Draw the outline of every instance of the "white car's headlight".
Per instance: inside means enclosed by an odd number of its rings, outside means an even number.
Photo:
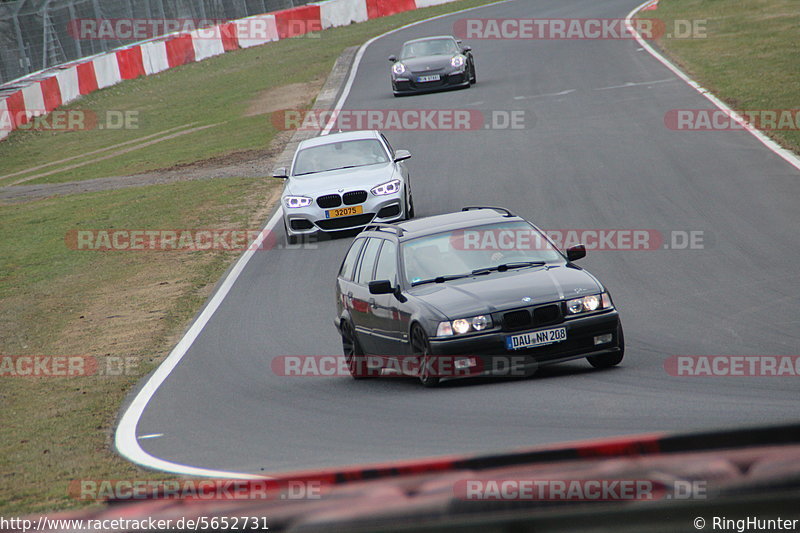
[[[397,62],[393,64],[392,68],[392,72],[397,75],[400,75],[404,73],[406,69],[403,63],[399,62]]]
[[[287,196],[283,198],[284,204],[287,208],[296,208],[305,207],[311,205],[313,199],[309,197],[303,196]]]
[[[480,315],[478,316],[450,321],[440,322],[437,328],[437,336],[449,336],[466,334],[466,333],[482,331],[492,327],[492,322],[491,315]]]
[[[371,189],[372,194],[378,196],[387,195],[397,193],[400,189],[400,185],[401,181],[398,179],[394,179],[379,185]]]
[[[588,313],[599,310],[612,308],[613,304],[608,293],[602,293],[569,300],[567,302],[567,315],[574,315],[584,313]]]
[[[465,57],[462,55],[455,55],[451,60],[451,65],[455,68],[457,68],[462,67],[465,63]]]

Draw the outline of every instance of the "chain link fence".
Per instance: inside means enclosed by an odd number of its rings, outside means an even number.
[[[141,37],[125,40],[113,36],[100,38],[83,39],[83,34],[75,31],[77,21],[127,19],[153,21],[198,21],[203,27],[202,21],[216,21],[230,20],[308,4],[311,0],[0,0],[0,85],[31,73],[60,64],[103,52],[138,41]]]

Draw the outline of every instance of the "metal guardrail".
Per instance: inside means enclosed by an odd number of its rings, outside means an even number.
[[[204,21],[220,22],[308,4],[311,0],[0,0],[0,85],[32,73],[64,63],[87,57],[142,40],[141,37],[122,39],[117,36],[83,39],[81,33],[75,31],[77,21],[130,19],[150,21],[197,21],[201,27]]]

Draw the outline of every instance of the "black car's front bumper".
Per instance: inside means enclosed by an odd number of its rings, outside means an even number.
[[[465,87],[470,85],[468,70],[457,71],[441,74],[441,79],[437,81],[421,82],[417,82],[416,79],[419,75],[425,75],[418,73],[409,73],[402,75],[393,77],[392,82],[392,89],[395,94],[409,94],[432,91],[450,88]]]
[[[573,318],[557,323],[529,330],[509,331],[494,330],[489,332],[460,337],[430,338],[431,351],[433,355],[454,356],[463,356],[475,359],[472,375],[530,375],[540,366],[591,356],[617,353],[621,350],[620,343],[620,321],[618,312],[614,309],[608,311],[579,318]],[[506,338],[512,335],[561,327],[566,327],[567,336],[565,341],[532,348],[510,350],[506,349]],[[611,341],[603,344],[595,344],[595,337],[611,334]]]

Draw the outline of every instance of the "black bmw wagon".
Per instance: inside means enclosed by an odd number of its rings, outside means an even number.
[[[418,376],[425,386],[436,385],[443,379],[482,375],[531,375],[539,366],[586,357],[592,366],[600,368],[619,364],[624,357],[624,340],[619,315],[606,288],[591,274],[574,263],[587,253],[581,244],[562,251],[535,225],[501,207],[465,207],[462,211],[407,221],[399,224],[370,224],[352,243],[342,263],[336,282],[337,314],[336,321],[351,375],[355,378],[374,377],[389,372]]]

